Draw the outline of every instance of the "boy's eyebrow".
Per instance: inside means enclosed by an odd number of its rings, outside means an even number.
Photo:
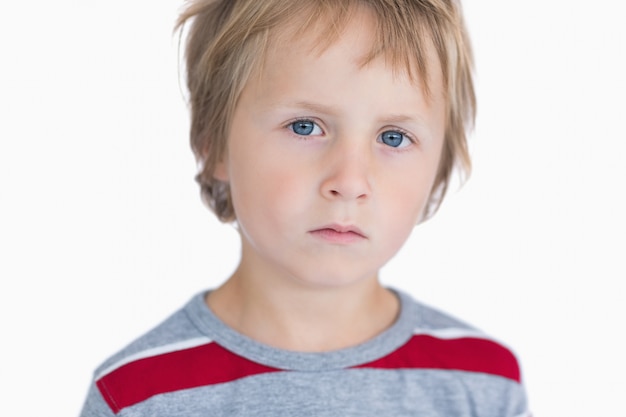
[[[389,123],[405,123],[410,122],[414,123],[417,122],[421,122],[421,118],[417,117],[412,117],[408,115],[402,114],[391,114],[380,119],[380,122]]]
[[[286,105],[282,104],[276,104],[275,107],[284,107],[282,106],[291,107],[295,107],[304,109],[312,111],[316,113],[329,114],[339,114],[339,109],[332,106],[315,103],[311,102],[303,101],[297,101],[299,102],[287,103]]]
[[[298,101],[298,102],[283,104],[277,104],[271,105],[268,107],[295,107],[300,108],[318,113],[332,115],[340,113],[338,108],[328,105],[304,101]],[[406,122],[420,123],[424,121],[417,115],[413,116],[406,114],[391,114],[383,116],[377,121],[384,123],[408,123]]]

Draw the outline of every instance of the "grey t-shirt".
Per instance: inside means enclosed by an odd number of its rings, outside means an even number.
[[[304,353],[277,349],[257,342],[229,328],[213,314],[204,302],[205,293],[198,294],[185,306],[155,328],[109,359],[98,368],[82,411],[81,417],[120,415],[125,417],[158,416],[275,416],[322,417],[376,416],[515,417],[530,416],[516,358],[507,348],[480,332],[444,314],[417,302],[404,293],[396,291],[401,303],[401,311],[395,323],[380,335],[358,346],[325,353]]]

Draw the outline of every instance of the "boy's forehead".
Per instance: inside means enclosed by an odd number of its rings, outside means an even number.
[[[338,41],[348,33],[352,38],[356,34],[359,39],[354,39],[354,47],[359,47],[359,54],[364,62],[374,49],[374,34],[376,29],[371,17],[362,13],[353,13],[339,17],[332,17],[327,14],[312,18],[304,25],[289,22],[285,25],[280,25],[271,30],[266,55],[272,57],[286,51],[295,51],[304,52],[313,57],[318,58],[332,46],[337,45]],[[350,52],[355,53],[354,49]]]
[[[304,24],[300,21],[288,21],[276,26],[269,31],[268,41],[261,62],[261,69],[270,63],[271,58],[287,49],[302,49],[318,58],[348,32],[361,38],[353,44],[361,46],[354,65],[363,67],[378,59],[383,59],[396,76],[408,78],[429,95],[431,83],[441,83],[442,68],[431,37],[415,23],[415,35],[425,51],[426,63],[419,63],[415,51],[410,48],[410,43],[415,43],[416,39],[389,43],[383,32],[384,26],[379,16],[366,6],[360,5],[348,9],[342,8],[330,9],[323,13],[307,18]]]

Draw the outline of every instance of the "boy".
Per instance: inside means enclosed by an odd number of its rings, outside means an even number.
[[[407,294],[381,287],[377,272],[402,246],[415,224],[432,215],[443,197],[454,165],[470,168],[464,131],[473,122],[474,108],[470,52],[458,4],[452,0],[341,0],[193,0],[179,21],[180,26],[193,19],[187,41],[187,71],[192,113],[191,141],[201,167],[198,178],[205,200],[222,221],[236,221],[242,244],[241,261],[232,276],[219,288],[196,296],[181,310],[103,364],[97,371],[82,416],[368,416],[528,416],[517,360],[506,348],[462,323],[413,301]]]

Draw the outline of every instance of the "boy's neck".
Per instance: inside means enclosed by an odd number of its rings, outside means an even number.
[[[291,286],[287,288],[267,285],[249,278],[238,269],[222,286],[209,294],[206,301],[210,309],[223,321],[235,330],[259,342],[278,348],[295,351],[308,352],[322,352],[350,347],[364,342],[376,336],[393,324],[399,312],[399,301],[393,293],[381,286],[376,278],[347,287],[329,288],[312,288]]]

